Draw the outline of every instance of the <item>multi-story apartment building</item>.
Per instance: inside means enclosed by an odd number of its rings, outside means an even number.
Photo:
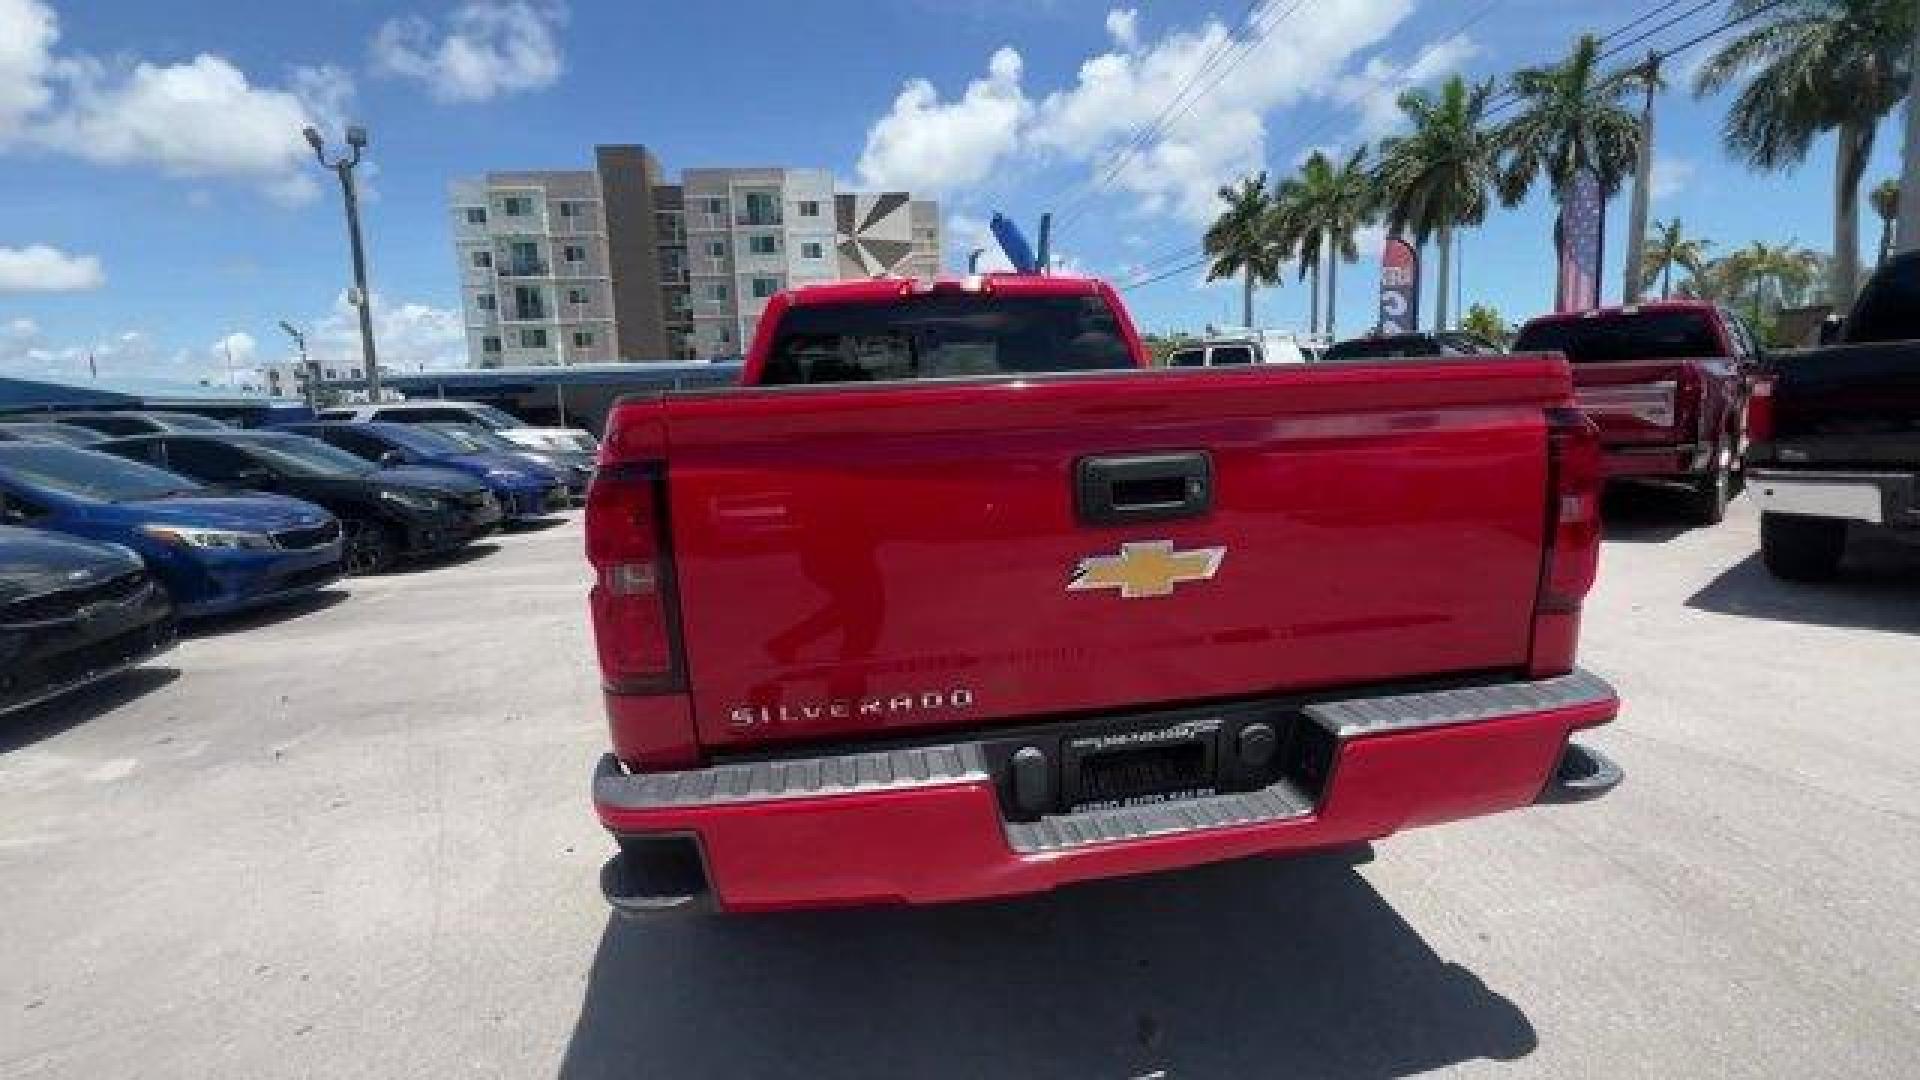
[[[745,350],[768,298],[788,286],[885,274],[933,276],[940,266],[941,237],[937,204],[901,193],[837,192],[829,171],[773,168],[689,169],[679,185],[664,183],[657,160],[641,146],[601,146],[592,171],[500,172],[452,184],[451,205],[471,363],[481,367],[734,357]]]

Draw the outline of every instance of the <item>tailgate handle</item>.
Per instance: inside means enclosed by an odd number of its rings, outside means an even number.
[[[1212,507],[1213,483],[1210,457],[1205,451],[1138,455],[1089,457],[1081,459],[1076,466],[1076,510],[1081,521],[1088,524],[1120,524],[1202,516]]]

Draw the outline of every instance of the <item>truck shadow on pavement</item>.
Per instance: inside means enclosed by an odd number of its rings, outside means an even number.
[[[1533,1051],[1538,1039],[1525,1014],[1469,971],[1438,956],[1344,858],[1252,859],[1157,877],[1104,882],[999,904],[741,917],[697,916],[639,923],[609,919],[560,1075],[568,1080],[610,1077],[1137,1077],[1164,1068],[1170,1077],[1396,1077],[1480,1058],[1517,1059]]]
[[[1920,634],[1920,552],[1891,541],[1875,544],[1872,539],[1857,536],[1852,539],[1840,576],[1831,582],[1805,583],[1782,581],[1770,575],[1757,551],[1723,572],[1687,600],[1686,607],[1723,614],[1837,627]]]
[[[1667,542],[1698,527],[1689,520],[1684,491],[1652,485],[1619,484],[1608,487],[1602,503],[1602,517],[1605,541],[1658,544]]]

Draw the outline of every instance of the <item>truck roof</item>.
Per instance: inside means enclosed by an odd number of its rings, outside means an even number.
[[[988,273],[965,276],[944,275],[933,279],[917,279],[890,277],[796,286],[785,293],[789,304],[794,306],[829,303],[879,302],[917,293],[949,291],[990,293],[1027,296],[1079,296],[1098,295],[1102,290],[1102,283],[1093,278],[1009,273]]]
[[[1528,320],[1528,324],[1572,321],[1637,314],[1648,312],[1683,312],[1705,314],[1718,314],[1719,305],[1710,301],[1691,299],[1667,299],[1641,302],[1637,304],[1606,306],[1574,312],[1564,312],[1543,314]]]

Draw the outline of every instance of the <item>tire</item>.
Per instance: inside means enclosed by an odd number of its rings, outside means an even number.
[[[1770,513],[1761,515],[1761,550],[1763,562],[1774,576],[1788,581],[1823,581],[1836,577],[1844,551],[1848,525],[1845,520]]]
[[[1689,498],[1689,515],[1698,525],[1711,526],[1720,524],[1724,519],[1728,505],[1734,493],[1735,478],[1730,449],[1724,446],[1716,450],[1712,469],[1706,476],[1695,482]]]
[[[391,529],[381,522],[367,519],[354,518],[343,521],[343,560],[347,574],[357,576],[382,573],[389,569],[398,561],[401,545]]]

